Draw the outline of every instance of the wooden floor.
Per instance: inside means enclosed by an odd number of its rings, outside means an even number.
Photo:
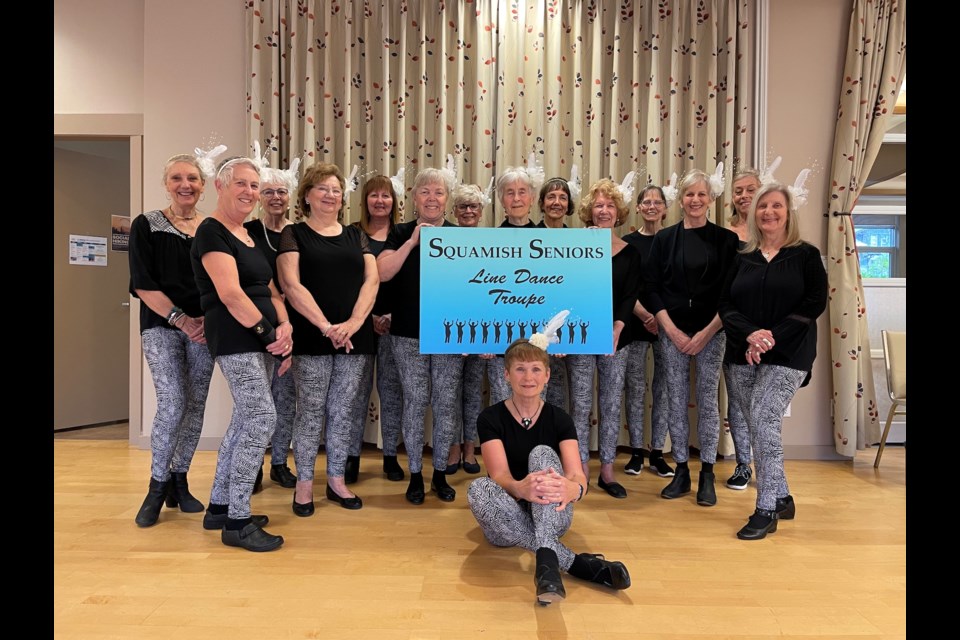
[[[731,460],[718,464],[718,506],[698,508],[692,495],[671,502],[658,497],[666,481],[645,469],[640,477],[620,475],[630,497],[617,501],[595,487],[577,508],[574,525],[563,541],[575,551],[601,552],[628,565],[634,583],[628,591],[614,592],[566,576],[567,600],[544,608],[534,603],[532,554],[519,549],[497,549],[486,543],[466,504],[468,477],[462,470],[450,479],[458,494],[454,503],[442,503],[431,493],[422,507],[411,506],[402,498],[406,485],[383,479],[378,451],[365,449],[356,491],[365,501],[362,511],[347,511],[323,499],[323,479],[318,477],[316,514],[302,519],[291,513],[292,492],[266,480],[264,491],[253,498],[254,512],[270,515],[268,530],[286,538],[281,550],[259,554],[223,546],[218,533],[201,529],[202,515],[164,509],[157,526],[140,530],[133,521],[147,489],[150,454],[121,441],[55,439],[54,444],[54,629],[56,638],[284,638],[573,639],[830,637],[899,638],[906,637],[906,530],[905,449],[887,447],[880,470],[873,470],[874,450],[863,451],[853,462],[787,461],[787,472],[798,515],[762,541],[739,541],[734,535],[754,508],[755,488],[736,493],[720,485],[733,469]],[[200,451],[189,476],[194,493],[206,503],[217,453]],[[594,482],[600,464],[592,460]],[[618,468],[629,458],[621,453]]]

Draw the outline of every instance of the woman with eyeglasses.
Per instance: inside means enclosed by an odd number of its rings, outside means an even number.
[[[267,167],[261,171],[260,207],[261,216],[245,223],[244,227],[271,265],[274,283],[282,297],[283,291],[279,281],[276,263],[282,229],[291,223],[288,218],[291,191],[295,191],[297,184],[296,168],[285,171]],[[288,455],[292,438],[296,401],[296,389],[292,375],[279,376],[275,370],[271,386],[277,417],[277,425],[271,440],[271,460],[270,479],[285,488],[295,488],[296,480],[288,465]],[[260,469],[254,491],[260,490],[263,473]]]
[[[371,313],[379,285],[377,269],[366,235],[355,226],[341,224],[344,205],[345,178],[337,165],[320,162],[305,170],[298,189],[298,201],[307,219],[284,228],[279,251],[278,266],[293,326],[298,336],[293,367],[297,388],[298,402],[294,425],[294,452],[297,470],[297,480],[292,507],[295,516],[308,517],[314,514],[313,490],[314,474],[321,429],[325,430],[326,472],[326,498],[346,509],[362,509],[362,500],[348,488],[344,478],[347,458],[358,424],[356,408],[364,374],[372,364],[374,350],[374,333]]]
[[[426,409],[429,402],[433,411],[433,471],[431,488],[443,502],[455,501],[456,492],[448,483],[446,477],[447,458],[458,421],[459,406],[457,402],[463,373],[463,357],[458,354],[421,354],[420,349],[420,231],[423,226],[456,226],[445,220],[446,205],[452,186],[447,172],[427,167],[417,174],[413,187],[414,220],[396,225],[387,238],[386,245],[377,260],[381,281],[394,282],[394,301],[391,326],[395,360],[398,366],[403,393],[403,408],[402,427],[410,474],[406,497],[411,504],[420,505],[426,500],[422,468]]]
[[[658,329],[656,317],[638,300],[635,304],[630,323],[632,341],[628,346],[626,381],[626,414],[632,454],[624,469],[627,474],[640,475],[643,469],[645,404],[647,357],[648,348],[652,347],[654,362],[654,375],[652,384],[651,447],[649,454],[649,466],[655,470],[660,477],[672,477],[675,473],[662,456],[668,430],[668,418],[666,374],[663,370],[663,359],[657,337]],[[661,186],[650,185],[644,188],[637,197],[636,205],[641,224],[639,229],[623,236],[623,240],[632,245],[639,251],[643,263],[647,263],[655,235],[662,229],[667,213],[666,199]]]
[[[215,184],[218,195],[217,209],[198,228],[191,254],[194,273],[201,295],[207,344],[228,384],[234,404],[230,423],[221,441],[209,506],[202,522],[205,529],[220,530],[223,544],[257,552],[274,550],[283,544],[283,537],[265,532],[267,516],[251,515],[250,500],[257,473],[262,467],[266,447],[276,426],[276,411],[271,392],[273,368],[279,365],[279,375],[285,375],[290,366],[289,356],[293,349],[293,333],[283,301],[272,281],[272,268],[242,224],[257,203],[260,177],[258,165],[248,158],[234,158],[221,165]]]
[[[488,373],[487,363],[494,356],[490,354],[472,354],[464,357],[463,378],[461,388],[461,400],[460,427],[454,431],[454,440],[448,456],[446,472],[449,475],[455,474],[461,466],[467,473],[476,474],[482,470],[476,456],[477,438],[477,418],[483,408],[482,385],[484,375]],[[452,195],[453,211],[459,227],[474,228],[478,226],[483,205],[483,195],[478,185],[462,184],[454,189]],[[473,321],[473,331],[477,330],[476,321]]]
[[[664,499],[676,499],[691,492],[688,407],[691,363],[696,365],[696,388],[701,469],[696,500],[698,505],[707,507],[716,505],[714,465],[716,461],[720,424],[718,392],[726,338],[718,313],[720,290],[736,256],[738,237],[732,232],[708,221],[709,206],[722,192],[722,185],[713,185],[710,176],[700,170],[692,170],[680,181],[679,192],[683,220],[662,230],[654,237],[645,274],[644,307],[657,317],[659,338],[667,379],[670,405],[669,430],[677,468],[671,482],[660,493]]]
[[[149,211],[135,218],[131,226],[129,245],[130,293],[140,300],[140,325],[142,348],[156,388],[157,410],[151,429],[151,475],[148,494],[134,520],[139,527],[149,527],[156,523],[164,503],[188,513],[202,512],[205,506],[189,492],[187,475],[201,434],[205,405],[214,364],[206,345],[200,294],[191,267],[190,254],[198,226],[205,217],[196,208],[203,194],[207,177],[197,158],[191,155],[175,155],[165,163],[162,180],[170,203],[165,209]]]
[[[389,481],[403,481],[405,474],[397,459],[397,452],[401,430],[402,400],[402,389],[393,353],[392,336],[390,330],[392,318],[392,283],[380,282],[372,312],[376,357],[376,382],[379,399],[379,415],[382,443],[383,471]],[[364,184],[361,197],[361,219],[354,224],[366,234],[371,253],[376,259],[383,250],[388,236],[400,219],[400,203],[390,177],[378,174]],[[358,396],[358,429],[351,445],[345,470],[345,482],[350,485],[358,480],[364,426],[374,380],[372,367],[364,375],[362,388]]]

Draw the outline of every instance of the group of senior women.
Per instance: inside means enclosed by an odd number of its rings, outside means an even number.
[[[233,416],[221,443],[204,528],[221,530],[222,543],[255,551],[278,549],[284,539],[263,530],[269,518],[251,514],[250,501],[267,444],[272,442],[271,479],[294,490],[292,509],[297,516],[312,516],[314,468],[323,429],[327,456],[326,498],[347,509],[360,509],[363,501],[346,486],[357,481],[365,415],[376,365],[383,445],[383,470],[389,480],[405,479],[397,458],[398,435],[403,434],[410,477],[405,499],[422,505],[426,494],[422,468],[426,407],[433,409],[433,490],[443,502],[456,499],[446,476],[460,469],[480,473],[476,444],[497,441],[484,427],[480,389],[486,368],[493,407],[501,407],[520,424],[535,423],[548,407],[562,415],[569,396],[579,467],[538,458],[537,467],[564,467],[553,476],[537,470],[535,482],[564,477],[588,484],[590,416],[596,371],[600,453],[599,487],[615,498],[627,497],[613,470],[624,390],[632,455],[624,471],[636,475],[642,471],[646,353],[653,344],[654,366],[650,467],[671,481],[660,495],[673,500],[690,492],[688,399],[690,365],[696,366],[700,467],[697,504],[715,505],[714,475],[720,422],[716,396],[721,369],[725,372],[738,465],[727,486],[740,489],[750,480],[751,445],[757,462],[757,510],[737,536],[759,540],[796,512],[784,478],[780,433],[783,413],[797,389],[808,381],[816,346],[816,320],[826,304],[825,274],[816,249],[800,240],[791,190],[774,183],[762,187],[756,172],[744,171],[734,179],[735,233],[709,222],[708,211],[717,194],[706,173],[690,170],[679,185],[681,223],[663,228],[668,203],[662,188],[648,185],[635,200],[641,228],[621,238],[614,234],[630,213],[617,184],[605,179],[592,184],[578,209],[583,226],[611,230],[613,299],[612,353],[599,355],[523,355],[516,373],[505,356],[419,353],[420,233],[422,226],[445,226],[448,197],[460,227],[478,226],[484,197],[476,185],[452,186],[447,171],[420,170],[411,191],[415,220],[399,223],[399,198],[389,177],[376,175],[363,187],[360,223],[343,225],[345,179],[337,166],[320,162],[308,168],[297,186],[295,174],[263,168],[246,157],[223,162],[216,174],[217,208],[206,219],[195,209],[209,178],[192,155],[171,157],[162,174],[170,205],[137,218],[131,230],[131,292],[142,300],[141,327],[144,352],[157,389],[158,409],[153,428],[150,490],[135,520],[140,527],[156,524],[163,502],[187,512],[203,511],[203,504],[190,494],[186,478],[202,425],[204,404],[214,361],[220,365],[234,400]],[[562,228],[575,208],[567,181],[555,177],[539,188],[540,225],[529,218],[537,186],[525,168],[508,168],[496,184],[506,228]],[[563,592],[554,576],[558,546],[548,545],[541,584],[547,602]],[[527,475],[510,460],[511,481],[501,477],[496,450],[486,458],[491,478],[505,488]],[[514,380],[539,361],[537,393],[521,400]],[[597,564],[607,585],[629,586],[626,568]],[[286,216],[294,188],[305,220],[292,224]],[[505,540],[482,519],[471,488],[471,505],[495,545]],[[675,472],[662,457],[668,429],[674,444]],[[285,462],[292,438],[297,476]],[[243,224],[259,201],[263,215]],[[568,491],[560,492],[560,506],[570,503]]]

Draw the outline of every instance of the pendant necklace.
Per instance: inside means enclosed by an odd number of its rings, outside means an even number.
[[[511,401],[517,414],[521,418],[520,422],[523,427],[528,430],[530,429],[533,422],[535,420],[543,406],[543,402],[541,399],[537,409],[533,415],[529,417],[524,417],[520,411],[512,397],[511,396]]]

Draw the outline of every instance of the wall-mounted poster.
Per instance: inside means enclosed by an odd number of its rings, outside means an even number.
[[[69,264],[83,266],[107,266],[107,239],[103,237],[90,236],[70,234],[69,239]]]
[[[585,354],[613,353],[611,235],[608,229],[488,229],[445,227],[426,227],[421,230],[421,304],[420,353],[502,353],[514,339],[529,337],[544,327],[549,320],[562,311],[569,312],[557,334],[561,342],[550,346],[550,353]]]
[[[128,250],[131,223],[129,216],[111,215],[111,249],[114,251],[127,252]]]

